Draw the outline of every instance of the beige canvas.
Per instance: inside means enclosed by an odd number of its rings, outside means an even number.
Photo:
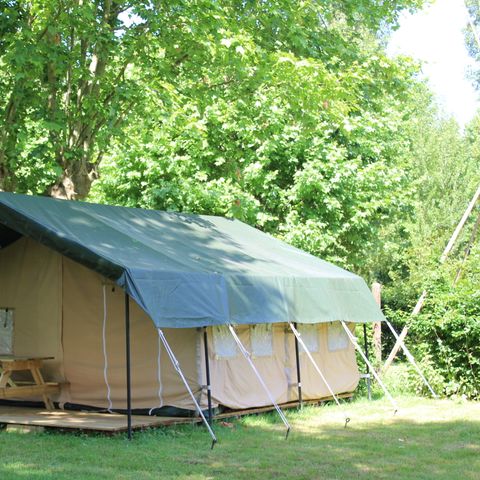
[[[215,351],[215,344],[211,329],[209,329],[209,336],[212,395],[215,402],[236,409],[267,405],[271,403],[268,397],[245,358],[239,352],[232,358],[219,358]],[[298,400],[298,394],[294,336],[286,324],[274,324],[273,329],[273,356],[253,357],[253,361],[277,403],[281,403]],[[352,392],[358,386],[359,374],[353,346],[349,343],[347,348],[335,351],[329,351],[327,339],[328,324],[319,324],[314,326],[318,337],[319,351],[311,354],[335,393]],[[300,346],[300,362],[303,400],[316,399],[329,396],[329,390]],[[250,326],[237,326],[236,330],[241,341],[247,349],[251,351]]]
[[[61,256],[45,247],[27,238],[22,238],[4,250],[0,250],[0,308],[14,308],[14,352],[15,356],[53,357],[52,361],[46,359],[43,371],[51,381],[64,381],[61,341]]]
[[[126,396],[124,294],[122,290],[88,269],[64,258],[63,267],[63,339],[65,375],[70,384],[70,402],[104,407],[108,406],[106,385],[104,377],[103,322],[104,315],[103,288],[105,284],[106,302],[106,326],[107,378],[110,386],[113,408],[126,408]],[[159,405],[158,388],[158,335],[153,323],[135,303],[131,301],[131,355],[132,401],[133,408],[151,408]],[[200,347],[198,339],[200,333],[195,329],[164,329],[165,335],[177,357],[192,390],[198,396],[201,390],[197,365],[197,356]],[[184,408],[195,408],[188,395],[164,348],[161,348],[160,366],[163,404]]]
[[[59,401],[105,408],[109,406],[105,376],[110,387],[110,396],[113,409],[126,407],[124,292],[96,273],[66,258],[31,240],[23,238],[0,252],[0,307],[15,308],[15,355],[55,357],[45,363],[44,372],[46,379],[63,383]],[[164,348],[159,346],[158,334],[151,319],[131,300],[131,351],[133,408],[149,408],[165,405],[193,409],[194,405],[187,393]],[[248,364],[237,349],[232,357],[217,356],[212,328],[207,328],[212,390],[214,404],[221,404],[231,408],[245,408],[268,405],[270,401]],[[294,337],[285,324],[273,324],[272,329],[272,355],[254,355],[253,360],[277,403],[297,400]],[[204,346],[202,329],[164,329],[165,334],[195,395],[201,402],[202,407],[206,407]],[[331,352],[328,345],[328,324],[315,325],[319,351],[312,354],[336,393],[354,391],[359,379],[353,346]],[[328,396],[328,391],[304,353],[300,354],[304,399],[313,399]],[[238,326],[237,331],[241,340],[248,349],[252,348],[252,326]],[[159,371],[161,383],[161,394],[159,398]],[[160,350],[160,372],[157,366]]]

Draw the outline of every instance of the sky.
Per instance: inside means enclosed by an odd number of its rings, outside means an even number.
[[[469,56],[464,43],[463,30],[467,24],[468,20],[467,12],[463,0],[436,0],[433,4],[421,11],[414,14],[403,13],[400,22],[400,28],[392,34],[388,47],[389,55],[403,54],[424,62],[422,70],[444,111],[454,116],[460,125],[464,126],[474,115],[476,111],[480,106],[479,95],[474,89],[471,82],[467,77],[468,68],[475,64]]]

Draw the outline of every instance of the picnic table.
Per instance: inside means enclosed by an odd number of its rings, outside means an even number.
[[[6,357],[2,356],[0,359],[0,399],[24,398],[29,397],[42,396],[45,406],[49,410],[54,410],[54,404],[49,395],[59,392],[59,383],[45,382],[41,370],[44,360],[52,359],[54,357],[14,357],[10,356]],[[28,385],[18,385],[12,380],[11,376],[14,371],[29,371],[33,379],[33,383]]]

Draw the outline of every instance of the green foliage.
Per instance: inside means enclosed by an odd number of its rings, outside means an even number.
[[[437,369],[446,379],[445,392],[448,395],[456,394],[478,399],[480,395],[480,386],[478,380],[480,372],[480,324],[478,295],[475,294],[470,286],[455,292],[446,291],[439,293],[438,289],[434,293],[435,305],[430,305],[428,309],[417,322],[412,322],[412,335],[422,341],[421,347],[435,359]]]
[[[254,225],[314,254],[358,270],[367,269],[365,260],[378,245],[377,239],[381,226],[386,220],[399,217],[408,206],[408,186],[403,160],[409,147],[402,124],[414,68],[409,62],[389,60],[368,34],[353,40],[345,56],[357,58],[350,64],[340,57],[318,58],[301,58],[286,50],[271,52],[263,48],[249,31],[234,36],[226,33],[216,47],[215,61],[222,61],[213,72],[228,71],[212,78],[212,70],[198,83],[192,84],[190,78],[177,77],[177,86],[170,85],[161,91],[149,91],[144,121],[128,125],[125,138],[115,143],[112,154],[104,159],[100,180],[95,185],[91,198],[102,202],[233,216]],[[332,33],[345,35],[342,42],[346,44],[347,36],[342,27]],[[238,58],[236,63],[223,62],[232,55]]]
[[[378,263],[374,265],[375,275],[384,285],[384,302],[394,310],[400,309],[407,312],[412,310],[421,292],[425,289],[430,274],[434,274],[438,267],[440,257],[463,213],[480,183],[479,159],[477,134],[473,122],[463,134],[458,125],[451,119],[442,117],[436,110],[428,92],[420,88],[416,94],[418,111],[410,118],[408,137],[411,143],[408,164],[408,172],[409,184],[412,191],[410,209],[398,225],[386,225],[383,234],[388,236],[386,247],[377,258]],[[474,212],[460,236],[451,255],[451,259],[462,258],[474,225],[476,213]]]
[[[425,286],[428,294],[424,307],[418,316],[413,317],[402,311],[388,311],[389,315],[399,328],[406,324],[409,328],[409,343],[426,370],[427,376],[441,385],[441,393],[447,395],[459,395],[474,399],[480,398],[480,305],[477,285],[480,278],[480,256],[475,251],[464,266],[464,275],[458,284],[453,285],[453,281],[456,265],[450,265],[430,275]]]
[[[422,7],[422,0],[371,1],[367,0],[238,2],[209,0],[157,2],[144,1],[0,0],[0,189],[94,200],[113,204],[221,215],[238,218],[294,245],[384,284],[384,303],[397,324],[405,322],[420,292],[426,287],[430,293],[425,309],[412,325],[421,340],[418,351],[428,369],[439,360],[438,381],[446,380],[444,392],[479,397],[475,379],[480,352],[466,340],[478,336],[474,267],[476,259],[469,260],[470,272],[455,289],[451,287],[456,269],[437,270],[439,256],[479,182],[480,141],[478,116],[463,134],[456,123],[440,115],[426,86],[417,77],[418,67],[406,58],[388,59],[383,47],[388,31],[396,26],[400,11]],[[451,255],[454,263],[461,259],[473,226],[470,220]],[[479,20],[478,0],[467,3],[475,23]],[[471,54],[479,56],[471,32],[466,32]]]
[[[383,25],[394,25],[402,8],[419,6],[420,0],[397,0],[386,2],[330,2],[276,0],[269,2],[217,2],[213,0],[153,2],[147,0],[79,2],[75,0],[0,0],[0,188],[41,193],[47,192],[70,198],[85,198],[98,174],[98,167],[115,137],[124,135],[128,122],[137,122],[150,113],[148,102],[156,102],[160,116],[173,114],[170,106],[185,107],[183,100],[178,106],[175,97],[186,95],[195,99],[193,105],[201,110],[212,103],[212,92],[220,92],[227,86],[240,99],[240,95],[249,95],[248,87],[253,79],[271,77],[267,66],[281,62],[277,52],[284,52],[284,59],[329,59],[353,64],[359,60],[353,38],[364,30],[374,34]],[[289,75],[288,61],[273,74]],[[302,93],[302,82],[300,78],[294,91]],[[302,75],[317,73],[310,69]],[[351,31],[348,38],[342,31]]]

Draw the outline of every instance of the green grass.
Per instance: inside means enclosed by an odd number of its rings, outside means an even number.
[[[25,434],[5,431],[0,432],[0,480],[21,479],[181,479],[196,480],[219,479],[360,479],[420,479],[447,480],[480,478],[480,404],[471,402],[437,401],[414,398],[399,398],[400,410],[395,417],[385,400],[359,400],[345,406],[352,419],[347,429],[343,429],[343,413],[338,407],[306,408],[302,412],[291,411],[287,413],[292,429],[290,438],[285,442],[283,426],[274,414],[247,417],[226,425],[214,425],[220,442],[211,452],[208,434],[202,427],[188,425],[136,433],[133,441],[129,442],[121,435],[112,437],[66,434],[46,432]]]

